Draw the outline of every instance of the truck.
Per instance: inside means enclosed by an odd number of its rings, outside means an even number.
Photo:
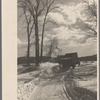
[[[65,69],[69,69],[71,67],[74,69],[77,64],[80,65],[80,61],[79,61],[77,52],[73,52],[75,53],[68,53],[64,55],[59,55],[58,58],[59,67]]]

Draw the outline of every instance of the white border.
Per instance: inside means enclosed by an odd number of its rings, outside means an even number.
[[[17,100],[17,59],[16,61],[17,55],[17,7],[16,3],[17,5],[17,0],[2,0],[2,100]]]

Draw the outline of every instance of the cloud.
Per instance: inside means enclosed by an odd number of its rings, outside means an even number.
[[[51,14],[50,12],[48,16],[52,21],[53,19],[56,23],[61,24],[67,24],[65,20],[63,15],[57,12],[51,12]]]
[[[61,27],[55,28],[53,29],[54,33],[57,33],[54,35],[60,39],[65,40],[71,39],[69,38],[74,37],[78,39],[79,38],[85,37],[84,36],[83,32],[84,34],[84,32],[79,29],[72,29],[74,28],[70,29],[68,27],[62,26]]]
[[[75,28],[69,29],[68,27],[63,26],[56,28],[53,29],[53,30],[55,34],[54,37],[57,37],[59,41],[60,47],[61,45],[63,49],[63,46],[67,45],[65,46],[72,46],[70,47],[74,46],[72,47],[79,46],[83,46],[88,45],[86,46],[94,44],[95,46],[97,42],[94,38],[92,38],[86,39],[86,32],[82,31],[79,29],[73,29]]]
[[[49,14],[49,18],[55,21],[59,24],[63,24],[67,26],[68,25],[74,24],[78,21],[77,20],[81,19],[79,20],[85,21],[87,18],[86,13],[85,15],[84,10],[85,8],[84,3],[80,3],[76,4],[74,3],[69,4],[71,5],[58,4],[57,7],[58,5],[60,9],[59,9],[55,12],[50,12]]]
[[[84,13],[81,12],[84,10],[84,4],[82,3],[78,3],[76,6],[73,2],[73,5],[63,5],[59,4],[59,5],[61,9],[62,10],[59,9],[60,12],[67,16],[68,16],[67,22],[68,21],[67,23],[69,24],[73,24],[76,23],[77,19],[86,20],[86,17]]]

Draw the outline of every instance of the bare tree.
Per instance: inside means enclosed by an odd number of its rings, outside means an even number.
[[[95,1],[96,0],[92,0],[91,2],[88,0],[83,0],[84,4],[85,2],[85,9],[86,7],[85,11],[86,10],[88,14],[88,21],[87,19],[88,23],[86,23],[86,24],[85,28],[89,29],[91,33],[92,32],[93,33],[88,36],[91,37],[96,37],[97,35],[97,5]],[[87,24],[89,23],[93,23],[91,24]]]
[[[88,0],[83,0],[86,6],[86,10],[88,11],[89,17],[90,18],[91,18],[97,22],[97,5],[95,0],[92,0],[91,2]]]
[[[22,13],[20,16],[20,17],[24,17],[25,19],[24,23],[25,21],[26,25],[26,28],[25,26],[27,33],[27,42],[28,40],[27,49],[27,66],[29,66],[29,62],[30,52],[30,37],[32,33],[34,25],[34,23],[32,17],[29,12],[28,12],[26,8],[22,2],[19,2],[18,5],[18,7],[22,9],[23,12]]]
[[[57,6],[52,7],[53,3],[54,5],[54,0],[47,0],[45,4],[44,2],[45,11],[43,23],[42,33],[41,46],[41,55],[40,56],[42,61],[43,51],[43,41],[44,37],[45,25],[48,23],[53,23],[54,25],[53,21],[47,20],[47,17],[50,12],[55,9],[59,7]]]
[[[39,26],[40,28],[39,23],[39,17],[43,15],[45,16],[43,20],[42,36],[41,47],[41,55],[42,57],[43,49],[43,43],[44,31],[46,23],[47,16],[50,11],[54,9],[55,9],[55,7],[51,8],[51,7],[54,2],[54,0],[20,0],[18,1],[25,10],[29,13],[30,13],[32,18],[33,18],[35,29],[35,47],[36,45],[35,50],[35,52],[36,56],[35,54],[36,58],[36,66],[38,66],[40,62],[39,55]]]
[[[21,7],[25,9],[25,11],[27,11],[31,16],[33,20],[35,28],[35,52],[36,62],[36,66],[40,65],[39,64],[39,36],[38,23],[38,18],[41,13],[42,13],[43,9],[39,9],[41,8],[40,4],[43,3],[41,1],[43,0],[19,0],[18,3],[20,3]]]
[[[49,37],[49,39],[46,45],[47,53],[46,55],[51,58],[53,54],[54,55],[57,56],[58,54],[61,50],[58,46],[59,46],[58,39],[57,38]]]

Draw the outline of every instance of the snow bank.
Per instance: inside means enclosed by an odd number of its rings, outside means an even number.
[[[17,94],[17,100],[29,100],[30,96],[31,95],[33,91],[36,86],[34,83],[33,79],[32,81],[31,81],[28,83],[20,84],[18,85]]]
[[[80,80],[75,80],[77,81],[79,86],[82,87],[89,89],[93,91],[97,91],[97,79],[95,78],[93,79],[84,81]]]
[[[41,63],[40,65],[40,69],[49,69],[60,64],[56,63],[53,63],[47,62],[45,63]]]
[[[96,66],[97,65],[97,61],[86,61],[88,62],[84,61],[81,61],[80,64],[81,65],[85,66],[83,65],[90,65],[88,66],[92,65]]]

